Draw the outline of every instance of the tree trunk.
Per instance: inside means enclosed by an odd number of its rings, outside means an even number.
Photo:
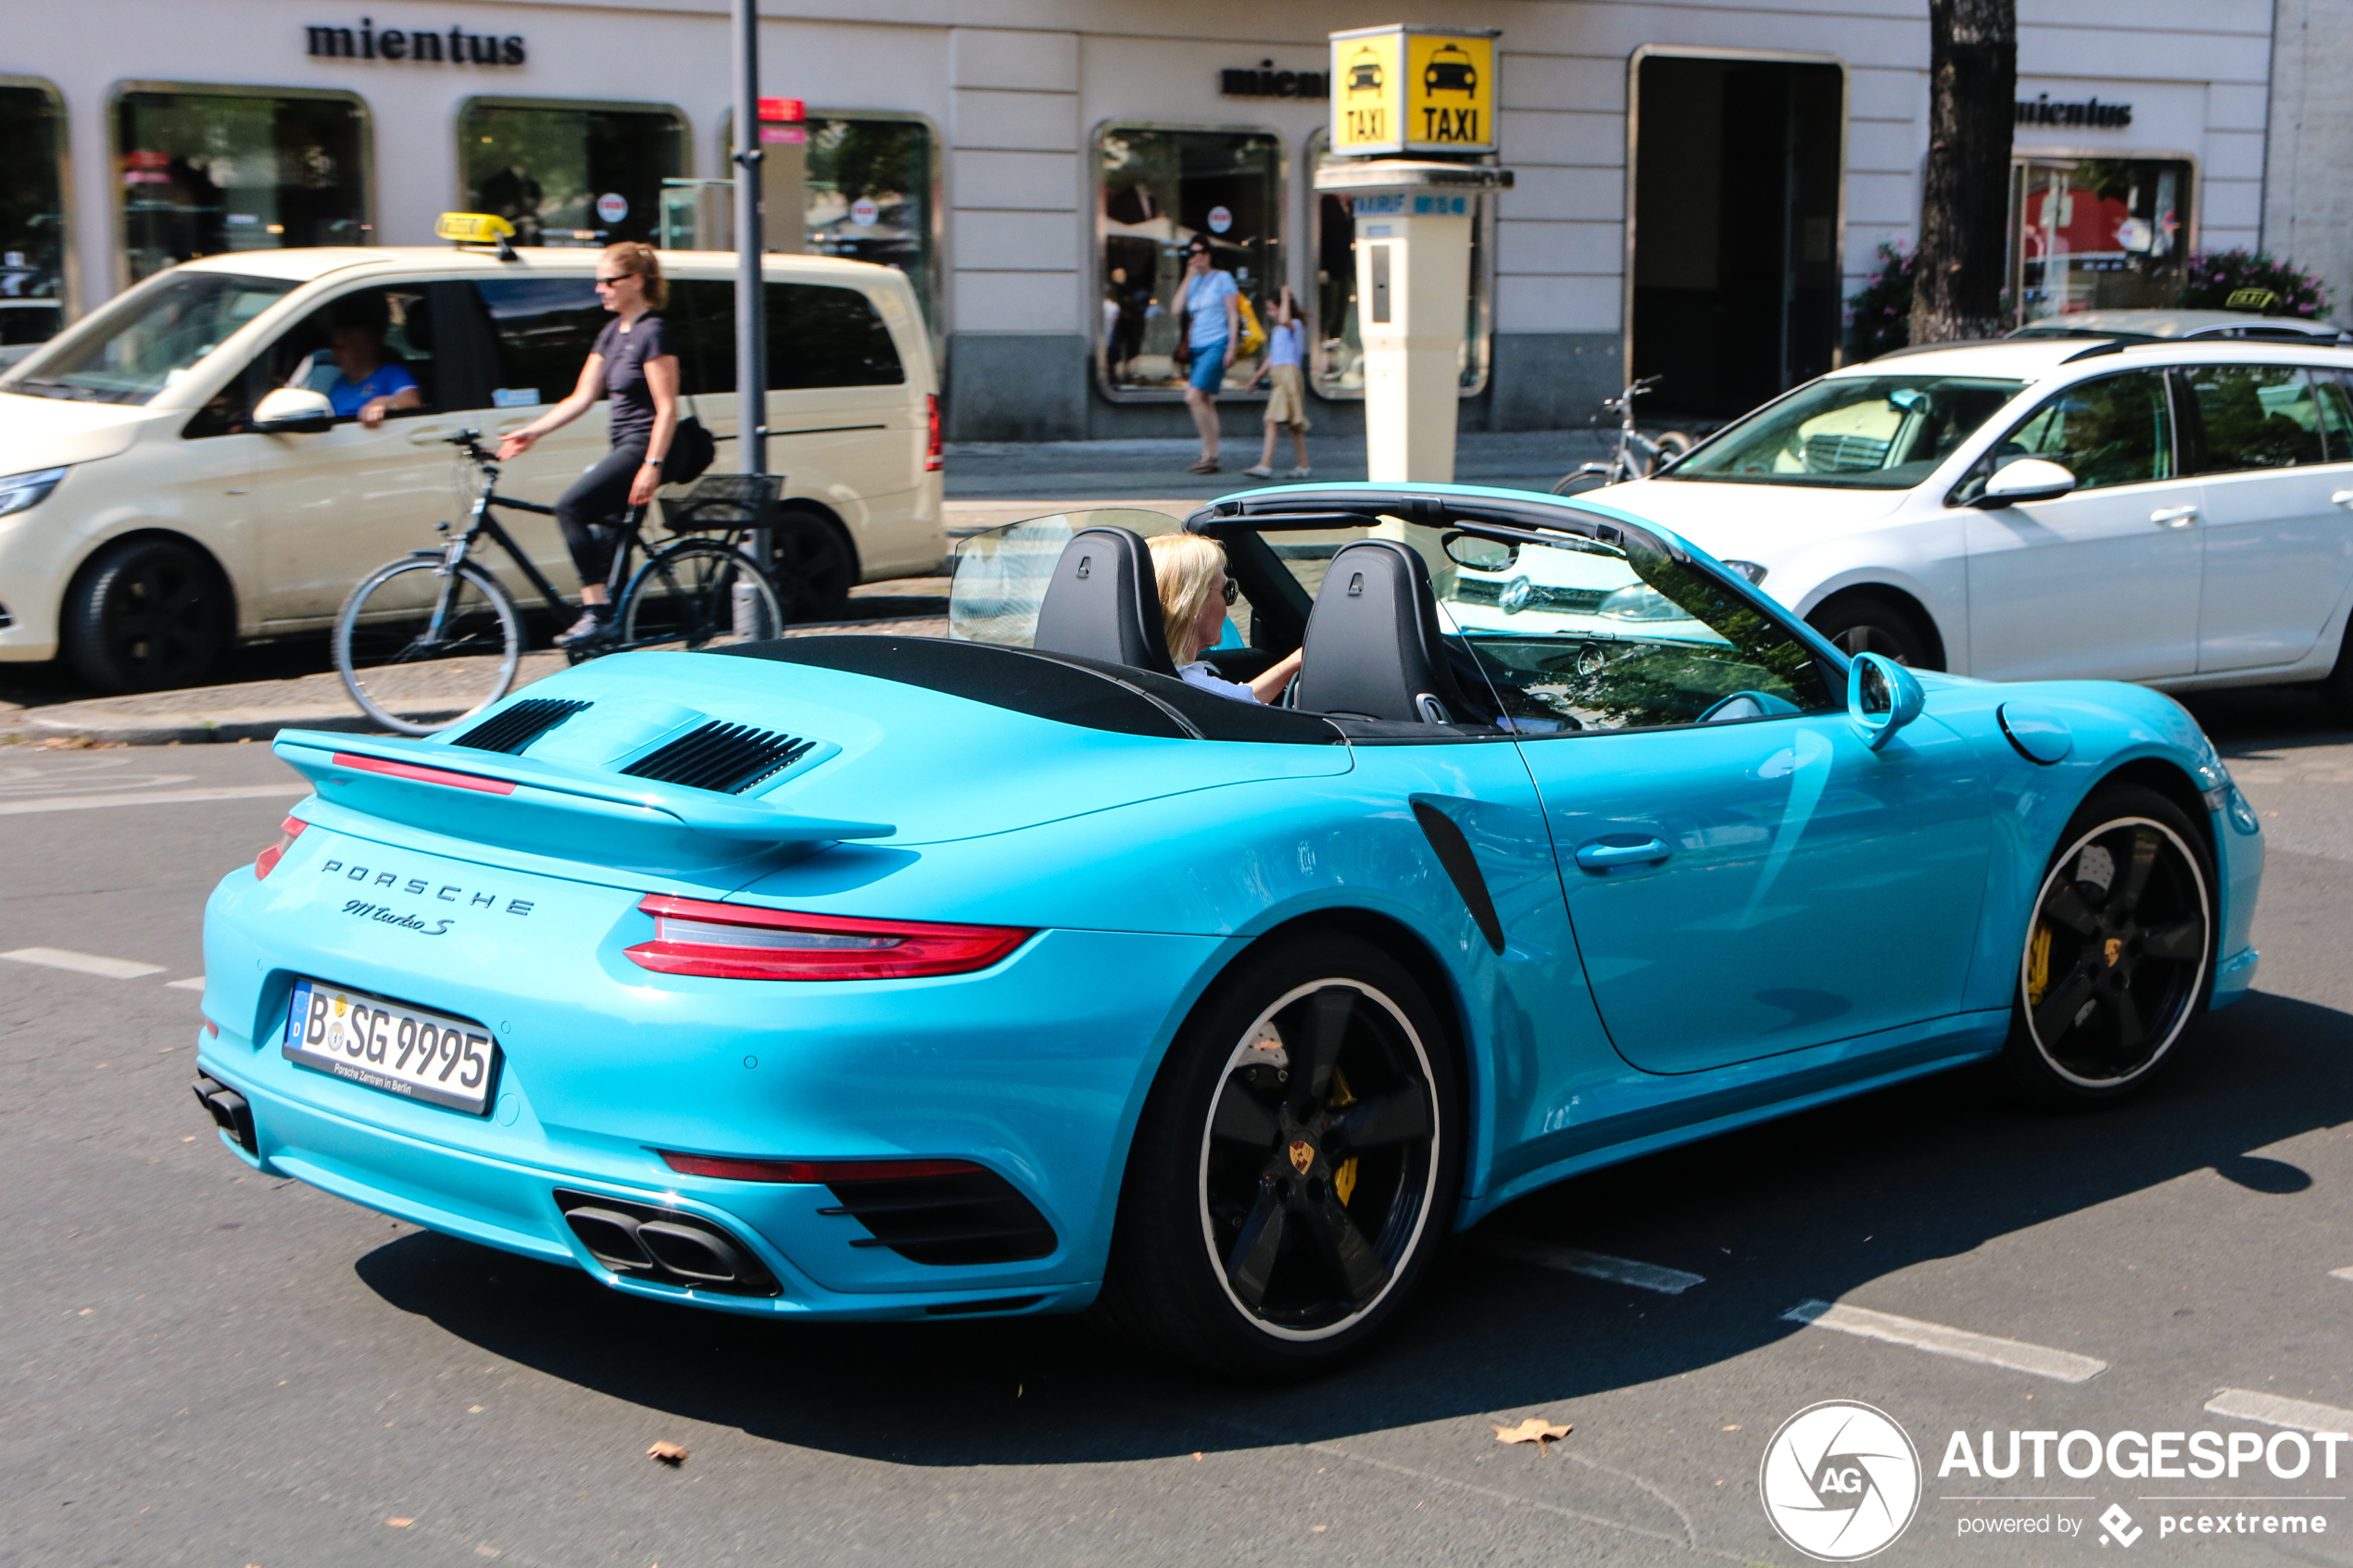
[[[2010,326],[1998,299],[2006,279],[2011,151],[2016,86],[2016,0],[1928,0],[1931,49],[1931,144],[1927,163],[1910,342],[1919,345],[1998,336]]]

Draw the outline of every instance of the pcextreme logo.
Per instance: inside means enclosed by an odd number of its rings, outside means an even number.
[[[1869,1558],[1896,1540],[1913,1520],[1920,1499],[1922,1468],[1917,1450],[1901,1426],[1876,1407],[1835,1399],[1809,1406],[1786,1421],[1768,1442],[1760,1469],[1759,1492],[1769,1521],[1789,1545],[1817,1561],[1844,1562]]]

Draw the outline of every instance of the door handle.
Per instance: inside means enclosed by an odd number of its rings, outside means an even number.
[[[439,444],[451,433],[451,427],[429,427],[425,428],[412,428],[408,431],[406,438],[409,445],[423,446]]]
[[[2331,505],[2353,508],[2353,488],[2334,493],[2330,498]]]
[[[2157,508],[2150,515],[2150,521],[2156,525],[2171,529],[2185,527],[2195,523],[2200,516],[2200,508],[2195,505]]]
[[[1598,839],[1579,847],[1574,854],[1577,863],[1586,870],[1606,870],[1616,866],[1661,861],[1670,857],[1671,850],[1662,839],[1655,837],[1636,841],[1626,837]]]

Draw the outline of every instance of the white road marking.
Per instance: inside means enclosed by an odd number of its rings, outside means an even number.
[[[311,793],[307,783],[291,782],[284,784],[213,787],[7,800],[0,800],[0,816],[96,809],[272,797],[295,797]]]
[[[2065,1351],[1845,1305],[1815,1300],[1802,1303],[1782,1315],[1790,1321],[1913,1348],[1938,1354],[2080,1385],[2108,1369],[2108,1362]]]
[[[2305,1431],[2353,1434],[2353,1411],[2250,1390],[2222,1387],[2203,1408],[2208,1412],[2239,1420]]]
[[[45,947],[30,947],[0,953],[0,958],[19,962],[121,979],[134,978],[164,972],[165,966]]]
[[[1522,1237],[1497,1236],[1480,1238],[1480,1248],[1496,1256],[1663,1293],[1679,1294],[1705,1281],[1703,1275]]]
[[[167,987],[201,992],[205,989],[206,977],[201,974],[167,983]]]

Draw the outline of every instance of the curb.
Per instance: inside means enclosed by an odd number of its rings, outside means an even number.
[[[129,746],[195,745],[271,740],[283,729],[304,729],[371,734],[384,733],[364,715],[348,711],[295,710],[264,717],[216,720],[191,714],[129,717],[109,715],[80,719],[58,710],[27,716],[22,732],[44,738],[82,739]]]

